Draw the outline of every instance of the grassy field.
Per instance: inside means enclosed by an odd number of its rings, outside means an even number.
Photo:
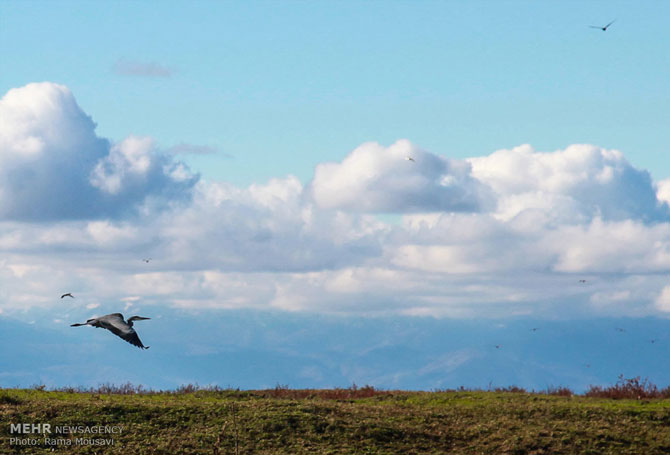
[[[615,399],[499,391],[393,392],[362,388],[326,390],[294,390],[279,388],[265,391],[238,391],[230,390],[140,394],[88,393],[18,389],[0,389],[0,453],[40,454],[47,453],[108,454],[491,454],[670,454],[670,399]],[[53,434],[57,426],[105,426],[121,428],[117,434]],[[49,423],[53,433],[15,434],[10,424]],[[94,439],[113,439],[113,446],[90,445]],[[23,445],[10,442],[10,438],[24,439]],[[30,445],[24,440],[33,438],[39,445]],[[50,438],[50,444],[45,446],[44,437]]]

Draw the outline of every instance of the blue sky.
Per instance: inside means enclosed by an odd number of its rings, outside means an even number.
[[[131,348],[105,333],[71,332],[68,323],[115,311],[183,322],[191,341],[178,356],[190,369],[185,381],[208,383],[228,377],[237,388],[287,385],[342,386],[366,381],[380,387],[425,388],[510,382],[537,388],[559,383],[579,388],[637,372],[666,383],[670,370],[649,351],[644,331],[663,333],[670,307],[670,162],[665,149],[670,140],[668,4],[657,2],[94,2],[0,2],[0,319],[8,331],[32,339],[40,328],[50,327],[49,344],[118,341],[108,349]],[[11,367],[0,376],[0,386],[31,382],[96,384],[100,377],[86,373],[77,356],[67,360],[77,379],[56,368],[30,371],[42,358],[32,343],[4,360]],[[198,316],[226,328],[227,317],[251,328],[245,339],[272,330],[281,335],[252,344],[203,335]],[[641,350],[632,364],[606,345],[616,326],[625,326]],[[542,325],[547,333],[561,333],[572,323],[571,344],[533,344],[526,326]],[[163,387],[179,386],[179,376],[161,382],[150,371],[130,377],[117,368],[112,377]],[[496,361],[489,344],[510,344],[511,372],[485,369]],[[172,343],[152,320],[144,328],[154,352]],[[240,364],[248,355],[250,365],[272,363],[261,380]],[[591,371],[585,369],[580,346],[601,363]],[[300,343],[322,346],[299,353],[291,332],[301,333]],[[501,332],[499,342],[486,334],[513,325],[522,335]],[[381,348],[377,372],[365,366]],[[453,329],[467,320],[471,338]],[[616,20],[607,32],[588,27]],[[296,368],[280,368],[288,352]],[[227,367],[224,354],[236,357],[236,367]],[[64,302],[57,297],[71,291],[77,298]]]
[[[318,162],[338,160],[362,142],[372,140],[387,144],[404,137],[435,153],[463,159],[526,143],[549,152],[577,142],[621,149],[634,164],[651,170],[657,179],[670,176],[670,164],[666,156],[668,108],[667,80],[670,76],[670,64],[664,57],[667,47],[666,17],[670,7],[662,2],[260,2],[168,2],[158,6],[151,2],[118,2],[103,6],[88,2],[27,2],[1,2],[3,71],[0,77],[2,92],[29,82],[54,81],[70,87],[83,109],[97,121],[99,135],[119,141],[129,133],[153,136],[165,147],[183,142],[217,147],[221,154],[187,158],[205,177],[246,184],[293,173],[306,182]],[[154,63],[170,70],[169,77],[120,76],[112,70],[118,61]],[[587,26],[591,24],[604,24],[616,18],[617,22],[606,34]]]

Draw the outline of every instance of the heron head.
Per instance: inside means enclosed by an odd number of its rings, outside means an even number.
[[[129,322],[137,320],[148,320],[152,318],[137,316],[133,316],[129,318],[128,321]]]

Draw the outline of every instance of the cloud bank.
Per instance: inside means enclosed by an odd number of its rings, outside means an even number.
[[[78,297],[70,308],[83,314],[112,305],[165,305],[197,311],[202,308],[248,308],[303,312],[369,315],[426,315],[456,317],[506,317],[510,316],[567,317],[590,315],[663,315],[669,312],[667,277],[670,272],[670,180],[654,182],[647,171],[635,168],[620,152],[582,143],[544,153],[526,145],[460,161],[426,151],[404,139],[388,146],[365,142],[338,162],[318,164],[309,183],[288,175],[242,189],[225,182],[203,182],[171,153],[160,153],[153,138],[130,136],[116,143],[96,135],[94,121],[80,109],[68,88],[47,82],[10,90],[0,101],[0,308],[2,315],[57,308],[60,291],[73,291]],[[380,214],[396,214],[401,222],[388,224]],[[140,259],[151,256],[149,265]]]

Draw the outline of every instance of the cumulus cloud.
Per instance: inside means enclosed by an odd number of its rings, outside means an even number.
[[[0,220],[43,220],[76,219],[111,216],[115,217],[130,213],[140,205],[148,201],[157,202],[189,197],[190,189],[198,179],[184,165],[156,152],[151,139],[131,136],[117,145],[97,136],[93,120],[81,110],[70,90],[64,86],[52,83],[35,83],[9,91],[0,101]]]
[[[649,172],[633,168],[620,151],[603,149],[592,145],[577,144],[551,153],[536,152],[530,145],[524,145],[508,150],[500,150],[488,156],[469,159],[474,177],[490,186],[498,195],[498,215],[507,220],[528,210],[539,210],[552,213],[552,217],[559,222],[578,222],[591,220],[595,217],[611,220],[637,219],[649,222],[670,220],[670,212],[667,202],[657,198],[656,191]]]
[[[174,70],[161,64],[153,62],[146,62],[121,59],[116,61],[112,68],[113,72],[120,75],[145,77],[156,78],[164,78],[172,76]]]
[[[190,196],[190,190],[198,178],[191,174],[183,163],[173,161],[167,156],[154,153],[154,143],[151,138],[130,136],[110,149],[108,154],[103,159],[99,160],[91,172],[89,181],[91,185],[101,190],[104,198],[112,198],[117,205],[131,206],[147,198],[173,201]]]
[[[365,143],[354,150],[340,163],[325,163],[317,166],[309,190],[315,202],[321,207],[360,212],[393,212],[404,213],[438,211],[457,211],[476,212],[488,210],[494,201],[487,187],[472,177],[470,165],[466,162],[448,159],[423,151],[406,140],[400,140],[387,148],[375,143]],[[414,161],[406,160],[410,156]]]

